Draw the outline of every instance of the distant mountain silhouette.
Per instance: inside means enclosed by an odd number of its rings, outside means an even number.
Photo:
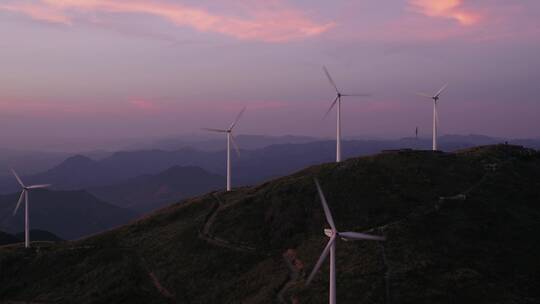
[[[52,183],[56,189],[67,190],[95,188],[120,183],[128,179],[147,174],[156,174],[175,166],[197,166],[215,174],[225,175],[226,165],[225,150],[208,152],[187,148],[174,151],[152,150],[128,151],[118,152],[97,162],[82,156],[71,157],[58,166],[42,173],[23,178],[28,183]],[[282,144],[268,146],[260,149],[250,150],[242,149],[240,158],[233,153],[232,161],[234,186],[253,184],[277,177],[292,173],[307,166],[333,161],[335,157],[335,140],[309,142],[298,144]],[[344,140],[342,149],[344,158],[356,157],[376,153],[384,150],[405,148],[431,150],[431,140],[423,138],[404,138],[397,140]],[[476,135],[464,136],[452,135],[441,137],[439,141],[440,149],[446,151],[453,151],[469,147],[475,146],[478,141],[483,144],[502,143],[502,139]],[[17,190],[17,185],[12,177],[5,183],[0,183],[0,188],[4,192]],[[540,147],[540,141],[528,140],[526,146],[534,148]],[[519,139],[510,143],[522,143]]]
[[[30,193],[30,228],[49,231],[63,239],[74,239],[106,230],[125,223],[136,217],[137,213],[102,201],[85,191],[59,191],[37,190]],[[14,194],[0,196],[0,227],[11,233],[17,233],[24,230],[24,206],[21,206],[16,215],[12,215],[14,209],[20,193]]]
[[[143,212],[149,211],[170,204],[174,203],[188,197],[202,194],[217,189],[222,188],[226,180],[225,177],[210,173],[200,168],[191,166],[189,167],[176,166],[154,175],[144,175],[124,181],[120,183],[104,187],[89,189],[89,192],[104,200],[119,206]]]
[[[0,149],[0,177],[4,177],[10,174],[9,169],[16,168],[20,173],[25,175],[38,173],[57,165],[71,155],[70,153],[62,152],[31,151],[5,149]]]
[[[173,151],[185,148],[192,148],[205,151],[217,151],[222,150],[226,139],[222,137],[213,136],[209,139],[200,139],[200,136],[191,136],[188,138],[180,136],[160,139],[146,144],[133,146],[134,150],[149,149],[156,149],[169,151]],[[244,149],[260,149],[271,145],[282,144],[298,144],[316,141],[320,141],[321,138],[307,136],[287,135],[279,136],[257,135],[241,134],[235,137],[238,144]]]

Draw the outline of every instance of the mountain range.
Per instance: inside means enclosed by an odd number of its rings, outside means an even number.
[[[217,191],[188,199],[157,211],[125,226],[78,241],[42,246],[33,250],[14,248],[0,248],[0,300],[7,302],[113,303],[328,303],[328,260],[309,288],[305,286],[305,280],[328,240],[322,230],[328,226],[312,179],[319,178],[338,229],[385,235],[385,243],[337,241],[337,295],[339,303],[539,303],[540,295],[537,286],[540,246],[540,153],[534,150],[508,145],[496,145],[448,153],[427,151],[399,150],[310,167],[293,174],[250,187],[240,187],[231,192]]]
[[[98,188],[91,188],[87,190],[97,197],[121,207],[143,212],[147,212],[167,205],[185,198],[191,197],[222,188],[225,181],[223,176],[210,173],[198,167],[188,167],[174,166],[164,171],[154,175],[150,174],[140,176],[115,184]]]
[[[96,160],[80,155],[70,157],[57,166],[38,174],[27,176],[23,179],[29,183],[50,183],[60,190],[88,189],[107,186],[121,183],[129,179],[148,174],[157,174],[175,166],[196,166],[215,174],[224,175],[225,169],[225,151],[202,151],[189,147],[174,151],[158,150],[145,150],[117,152],[108,157]],[[232,155],[233,185],[246,185],[258,183],[273,178],[289,174],[307,166],[332,161],[335,156],[335,142],[331,140],[325,141],[310,141],[303,143],[269,145],[259,149],[251,150],[242,150],[240,156]],[[343,153],[345,158],[366,155],[390,149],[410,148],[417,149],[430,149],[432,141],[425,139],[405,138],[398,140],[352,140],[343,142]],[[474,146],[478,143],[485,144],[502,143],[502,139],[476,135],[464,136],[441,136],[440,141],[441,150],[452,151],[468,147]],[[0,191],[7,193],[16,191],[18,187],[15,180],[11,177],[0,179]],[[518,143],[524,142],[531,148],[540,148],[540,141],[530,140],[514,140]],[[254,142],[258,142],[256,138],[248,137]],[[265,138],[259,138],[260,142]]]
[[[35,190],[30,193],[30,228],[44,230],[53,233],[63,239],[75,239],[107,230],[126,223],[139,215],[131,210],[126,209],[101,201],[86,191],[81,190],[75,191],[59,191]],[[24,230],[24,205],[23,203],[14,217],[13,212],[19,197],[19,193],[13,194],[0,196],[0,230],[10,233],[18,233]]]

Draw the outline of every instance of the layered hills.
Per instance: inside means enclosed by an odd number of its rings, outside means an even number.
[[[155,212],[130,224],[86,239],[27,250],[12,247],[0,249],[0,301],[56,303],[327,303],[328,287],[328,268],[326,263],[310,287],[305,287],[305,280],[327,242],[323,229],[327,226],[312,178],[319,178],[339,229],[385,235],[387,242],[337,242],[337,273],[338,303],[539,303],[540,295],[537,287],[540,249],[540,153],[508,144],[476,148],[452,153],[424,151],[390,151],[377,155],[350,159],[340,164],[331,163],[316,166],[256,186],[239,188],[231,192],[214,192],[188,199]]]
[[[100,200],[86,191],[81,190],[75,191],[59,191],[35,190],[30,192],[30,229],[44,230],[53,233],[63,239],[74,239],[104,231],[124,224],[138,216],[136,212],[116,206]],[[0,229],[10,233],[17,233],[24,230],[24,203],[20,207],[17,214],[13,215],[20,193],[0,196]]]
[[[44,183],[53,184],[57,190],[75,190],[109,186],[123,183],[127,180],[146,175],[155,175],[176,166],[196,166],[214,174],[225,175],[226,165],[225,143],[223,139],[211,141],[217,149],[206,150],[206,146],[200,146],[194,143],[190,146],[180,145],[176,150],[158,149],[134,150],[117,152],[97,160],[81,155],[69,157],[56,166],[37,174],[23,176],[23,180],[29,184]],[[242,140],[240,157],[233,153],[233,185],[252,185],[274,178],[292,173],[308,166],[329,162],[335,160],[335,141],[309,138],[294,138],[284,137],[276,138],[260,136],[238,136]],[[431,141],[426,139],[404,138],[397,140],[347,140],[343,142],[343,157],[354,157],[378,153],[384,150],[402,148],[431,149]],[[475,135],[467,136],[440,136],[440,148],[446,152],[482,144],[504,143],[504,139]],[[12,176],[0,178],[0,192],[9,193],[18,190],[18,185]],[[538,140],[513,140],[529,147],[540,148]]]
[[[167,205],[183,199],[222,188],[226,181],[225,177],[210,173],[198,167],[189,167],[175,166],[157,174],[148,174],[129,179],[125,181],[107,186],[89,189],[90,192],[100,198],[121,207],[131,209],[140,212],[147,212]]]

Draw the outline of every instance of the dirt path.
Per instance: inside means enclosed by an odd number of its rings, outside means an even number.
[[[145,270],[145,271],[148,275],[150,280],[151,280],[152,284],[163,298],[167,299],[172,303],[176,303],[176,296],[165,287],[163,285],[160,281],[156,274],[152,271],[150,266],[146,259],[136,252],[136,250],[131,251],[139,258],[140,263]]]
[[[206,218],[205,222],[202,228],[199,233],[199,238],[213,245],[220,247],[242,252],[254,252],[255,248],[241,244],[235,244],[229,241],[222,238],[217,237],[211,233],[212,227],[221,211],[234,205],[235,204],[225,205],[216,193],[215,193],[212,195],[216,202],[209,214]]]
[[[285,299],[285,293],[294,285],[300,282],[304,275],[304,265],[302,261],[298,257],[296,251],[292,249],[288,249],[282,256],[285,263],[289,272],[288,279],[279,290],[277,294],[277,298],[278,302],[283,303],[297,303],[298,299],[294,298],[290,299],[290,302]]]

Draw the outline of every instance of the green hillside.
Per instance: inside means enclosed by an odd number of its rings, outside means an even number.
[[[295,174],[252,187],[237,189],[231,193],[215,192],[185,201],[158,211],[129,225],[83,240],[30,250],[12,247],[0,249],[0,301],[24,301],[40,303],[280,303],[327,303],[328,267],[327,262],[308,288],[303,283],[328,240],[323,233],[326,223],[312,178],[317,177],[320,181],[339,229],[386,235],[384,246],[373,242],[337,242],[337,283],[338,303],[540,303],[539,277],[540,261],[540,153],[514,146],[498,145],[451,153],[423,151],[398,151],[348,160],[340,164],[327,164],[309,168]]]

